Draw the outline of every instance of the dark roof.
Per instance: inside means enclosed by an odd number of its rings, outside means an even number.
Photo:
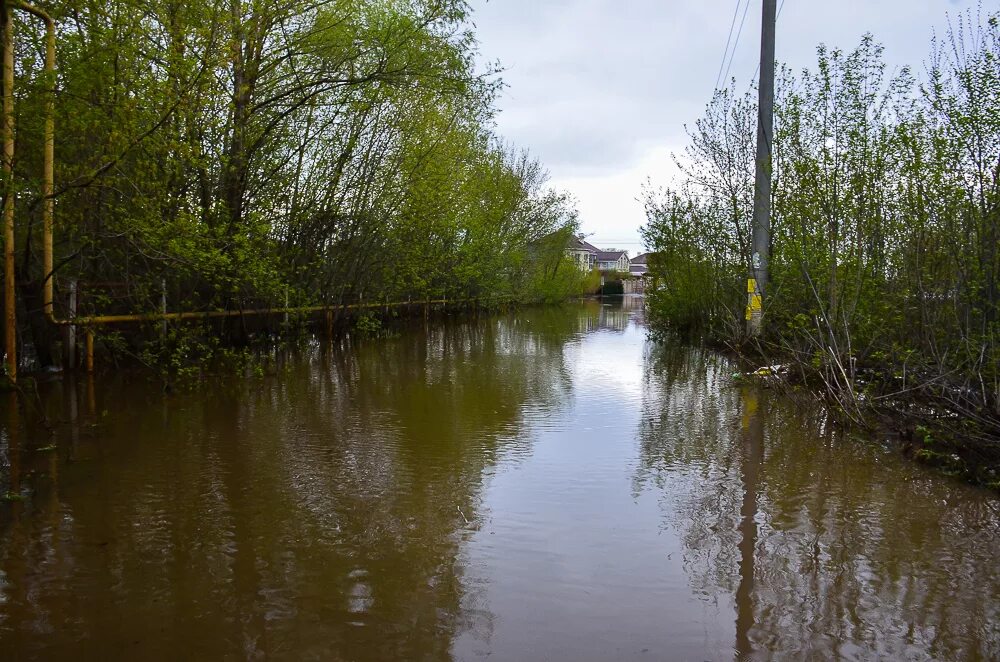
[[[616,261],[623,255],[627,255],[626,251],[597,251],[597,260],[604,262],[611,262]]]
[[[584,250],[594,254],[601,252],[597,248],[582,239],[583,238],[574,237],[569,243],[568,248],[571,250]]]
[[[631,259],[630,263],[633,265],[647,265],[647,259],[649,255],[648,252],[639,255]]]

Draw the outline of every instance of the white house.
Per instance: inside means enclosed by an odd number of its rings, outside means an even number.
[[[597,268],[603,271],[615,271],[627,274],[630,270],[630,262],[626,251],[599,251],[596,256]]]
[[[579,267],[583,271],[589,271],[595,267],[599,250],[581,238],[574,237],[567,248],[567,253]]]

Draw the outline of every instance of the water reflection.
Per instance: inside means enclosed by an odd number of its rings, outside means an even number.
[[[692,588],[712,600],[731,600],[736,622],[734,654],[738,659],[787,659],[844,657],[850,659],[996,659],[1000,653],[1000,569],[994,561],[1000,523],[1000,509],[992,495],[944,481],[900,460],[894,453],[848,437],[831,425],[826,412],[750,387],[726,386],[728,367],[720,358],[698,352],[668,348],[654,351],[648,364],[639,434],[641,455],[634,481],[634,490],[660,494],[664,522],[685,542],[685,566]],[[684,481],[693,472],[700,480]]]
[[[465,591],[457,548],[478,525],[481,484],[498,461],[515,461],[531,452],[526,420],[546,416],[565,404],[570,387],[561,348],[579,332],[578,317],[550,309],[478,323],[453,323],[325,353],[318,346],[293,357],[276,357],[275,377],[169,397],[135,383],[108,384],[102,393],[84,387],[93,414],[79,419],[79,386],[70,380],[44,393],[59,427],[59,456],[64,476],[58,489],[33,478],[27,503],[6,503],[0,512],[0,637],[5,651],[56,658],[73,656],[326,658],[333,652],[353,659],[446,658],[455,630],[485,626],[459,608]],[[20,490],[17,402],[6,419],[5,481]]]
[[[741,403],[743,409],[741,429],[742,447],[740,472],[743,484],[743,499],[740,510],[739,581],[735,596],[737,610],[736,627],[736,650],[738,659],[748,659],[753,650],[749,635],[755,623],[754,606],[755,562],[758,536],[758,509],[757,496],[760,470],[764,455],[763,436],[763,423],[764,413],[760,411],[760,390],[758,386],[750,385],[740,389]]]
[[[835,430],[822,410],[787,401],[770,391],[731,384],[732,365],[710,352],[646,343],[636,298],[424,324],[382,340],[272,354],[265,378],[217,382],[199,391],[168,395],[137,381],[67,379],[40,386],[55,439],[11,398],[0,414],[0,491],[26,497],[0,503],[0,649],[4,658],[538,659],[927,658],[995,659],[1000,656],[997,629],[1000,574],[993,557],[1000,529],[997,502],[988,495],[943,481]]]

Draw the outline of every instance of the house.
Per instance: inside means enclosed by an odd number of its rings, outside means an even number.
[[[579,237],[574,237],[567,248],[567,253],[579,267],[583,271],[589,271],[596,266],[597,256],[600,252],[597,248],[593,246]]]
[[[632,275],[640,277],[645,276],[648,271],[648,264],[647,262],[649,253],[644,253],[631,259],[629,267],[629,270]]]
[[[629,259],[626,251],[599,251],[596,255],[596,267],[602,271],[615,271],[623,273],[628,273],[630,269],[629,266]]]

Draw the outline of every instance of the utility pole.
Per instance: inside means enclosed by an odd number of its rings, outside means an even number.
[[[760,337],[763,325],[763,302],[768,283],[769,270],[773,121],[774,99],[776,10],[777,0],[763,0],[761,48],[755,181],[752,228],[751,262],[747,288],[748,298],[746,313],[748,335],[752,338]]]

